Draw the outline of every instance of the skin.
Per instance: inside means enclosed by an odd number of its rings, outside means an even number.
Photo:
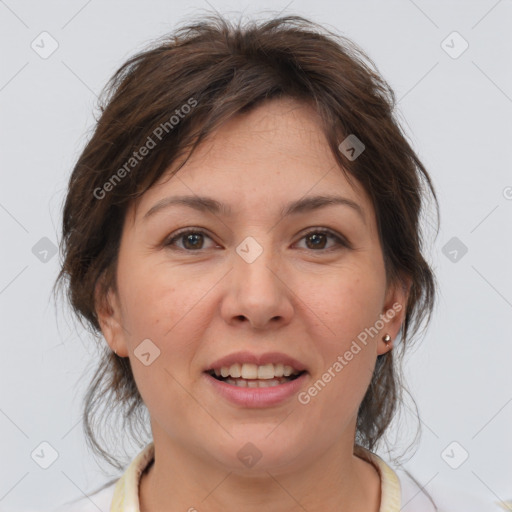
[[[259,353],[281,351],[306,364],[308,372],[303,391],[313,384],[351,345],[361,331],[371,326],[395,303],[406,305],[406,287],[387,286],[383,257],[371,200],[357,181],[350,185],[337,165],[320,128],[320,120],[310,106],[288,99],[272,100],[220,126],[174,177],[165,176],[128,211],[123,230],[117,270],[117,292],[109,291],[107,307],[97,306],[101,327],[108,344],[120,357],[129,357],[139,391],[149,411],[156,453],[154,464],[142,476],[139,493],[142,512],[198,510],[216,512],[231,510],[283,512],[333,510],[378,512],[380,503],[380,478],[372,465],[353,455],[357,412],[371,378],[377,356],[391,349],[381,339],[386,332],[395,340],[403,320],[404,306],[307,405],[299,403],[296,396],[274,407],[251,409],[233,405],[213,392],[202,371],[216,359],[242,349]],[[207,195],[231,206],[232,216],[197,211],[185,206],[171,206],[143,220],[145,213],[162,198],[187,194]],[[352,207],[334,205],[284,218],[278,212],[287,203],[307,196],[334,192],[361,205],[365,220]],[[133,353],[142,340],[149,338],[162,351],[150,366],[143,365]],[[264,250],[254,262],[248,264],[235,250],[248,235],[254,238]],[[242,465],[236,454],[247,442],[253,443],[263,456],[251,469]],[[171,246],[164,245],[179,228],[203,228],[208,235],[192,241],[183,236]],[[329,228],[351,243],[349,249],[328,236],[314,244],[309,234],[317,228]]]

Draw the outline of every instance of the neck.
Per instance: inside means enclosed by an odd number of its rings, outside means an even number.
[[[310,458],[305,456],[290,466],[266,470],[241,472],[222,466],[201,454],[191,453],[168,438],[159,439],[155,437],[155,461],[141,477],[139,496],[141,512],[172,512],[176,511],[219,512],[227,510],[243,510],[247,512],[258,512],[263,509],[269,512],[318,512],[328,510],[348,512],[379,512],[381,485],[379,475],[373,465],[353,455],[352,443],[341,443],[320,456],[316,454]]]

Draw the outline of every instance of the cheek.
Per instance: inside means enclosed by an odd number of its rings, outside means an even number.
[[[383,278],[375,268],[354,266],[346,267],[336,273],[332,273],[328,278],[305,280],[301,289],[301,298],[322,321],[326,341],[330,339],[336,349],[342,348],[366,328],[372,326],[378,318],[382,307],[382,301],[385,291],[385,282]]]
[[[131,343],[135,343],[141,339],[153,337],[158,345],[164,347],[170,342],[177,343],[182,337],[177,335],[185,322],[191,325],[186,320],[189,315],[196,315],[196,310],[201,308],[201,299],[212,285],[214,281],[211,277],[194,275],[176,269],[169,265],[153,264],[149,261],[139,264],[133,260],[128,264],[120,268],[119,276],[125,276],[123,289],[119,291],[124,300],[123,316],[130,335]],[[200,322],[193,323],[193,328],[200,328]],[[193,337],[193,333],[189,331],[189,337]]]
[[[386,283],[377,268],[355,266],[343,268],[329,279],[322,279],[303,283],[302,294],[305,302],[322,322],[311,322],[309,336],[315,346],[315,351],[319,355],[320,367],[317,374],[313,376],[311,392],[312,402],[318,405],[325,415],[338,417],[338,423],[342,418],[355,414],[370,382],[376,359],[376,347],[378,336],[367,336],[367,331],[379,318]]]
[[[201,274],[179,270],[168,264],[164,265],[147,260],[137,262],[134,257],[119,267],[120,293],[123,298],[123,316],[132,367],[137,386],[145,402],[151,410],[160,406],[164,396],[173,395],[174,410],[186,407],[190,400],[178,383],[188,380],[201,339],[210,319],[205,308],[209,305],[206,299],[209,290],[219,281],[219,277],[208,273]],[[153,349],[158,356],[149,366],[145,366],[136,356],[142,341],[149,339],[158,349]]]
[[[123,298],[123,315],[130,355],[130,362],[136,383],[143,400],[151,414],[163,424],[179,428],[174,420],[177,414],[194,408],[194,404],[183,387],[197,348],[196,340],[200,339],[199,333],[203,330],[201,310],[202,304],[201,299],[205,294],[206,283],[204,279],[186,278],[174,269],[156,265],[137,265],[135,259],[129,264],[120,269],[119,275],[125,277],[123,289],[119,291]],[[136,355],[141,342],[148,339],[158,348],[155,352],[150,344],[149,354],[158,354],[147,367]]]

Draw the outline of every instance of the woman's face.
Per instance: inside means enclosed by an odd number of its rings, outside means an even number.
[[[405,298],[401,287],[386,289],[385,270],[372,203],[356,181],[353,189],[337,165],[323,135],[316,113],[309,106],[289,100],[273,100],[222,125],[174,177],[166,176],[150,189],[127,214],[120,247],[117,272],[118,294],[109,294],[112,310],[99,312],[104,336],[119,356],[129,357],[139,391],[149,411],[156,446],[166,443],[208,463],[239,471],[257,462],[258,469],[286,470],[313,460],[340,442],[352,447],[358,408],[370,382],[377,355],[387,350],[381,337],[388,332],[394,340],[402,321]],[[219,381],[207,372],[230,367],[231,383]],[[287,363],[302,375],[293,380],[278,378]],[[344,199],[327,203],[318,196]],[[188,197],[189,204],[169,200]]]

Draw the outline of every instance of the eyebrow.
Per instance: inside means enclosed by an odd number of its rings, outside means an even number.
[[[204,196],[190,195],[174,196],[167,197],[159,201],[146,212],[143,218],[144,221],[158,212],[171,206],[185,206],[200,211],[223,215],[227,217],[232,215],[231,207],[212,198]],[[360,205],[349,199],[341,196],[325,195],[317,195],[303,198],[292,202],[282,208],[279,214],[283,217],[309,212],[332,205],[342,205],[347,206],[356,211],[366,224],[366,220],[364,212]]]

